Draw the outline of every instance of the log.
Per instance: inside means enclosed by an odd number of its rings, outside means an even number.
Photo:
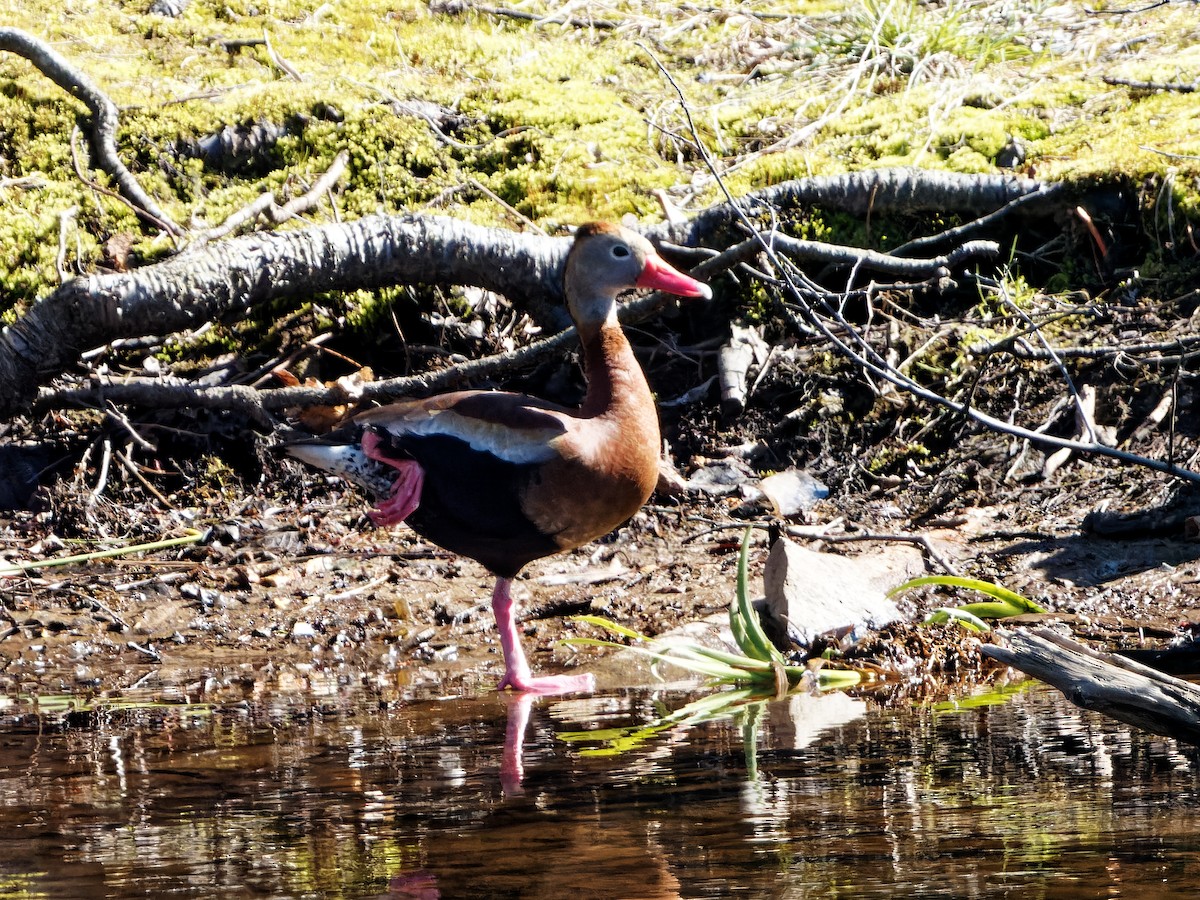
[[[999,630],[995,635],[1002,643],[982,645],[984,655],[1020,670],[1057,688],[1073,703],[1081,708],[1095,711],[1143,730],[1193,744],[1200,744],[1200,687],[1118,655],[1098,651],[1048,628],[1032,630]]]

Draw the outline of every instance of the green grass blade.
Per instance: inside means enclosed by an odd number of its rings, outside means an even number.
[[[889,597],[918,586],[933,585],[956,587],[972,590],[990,596],[999,601],[1009,603],[1022,613],[1047,613],[1046,609],[1015,592],[990,582],[958,576],[942,575],[915,578],[896,587],[888,592]]]
[[[706,677],[719,683],[748,684],[761,691],[770,690],[775,686],[777,669],[781,668],[790,689],[801,683],[809,671],[807,667],[788,664],[763,631],[757,613],[750,602],[748,588],[748,556],[751,530],[747,529],[743,537],[739,556],[737,590],[734,602],[730,606],[730,628],[744,655],[702,646],[693,642],[666,643],[657,641],[601,616],[589,615],[573,616],[571,620],[595,626],[636,642],[633,646],[602,638],[576,637],[563,640],[562,644],[570,646],[591,646],[632,651],[660,663],[668,663]],[[820,688],[831,689],[855,685],[861,681],[861,674],[852,670],[817,670],[811,674]]]
[[[752,529],[748,528],[744,531],[740,549],[737,574],[736,600],[730,611],[730,623],[735,639],[746,654],[756,659],[775,662],[781,665],[786,665],[782,655],[769,639],[762,629],[757,613],[750,601],[748,587],[748,556]]]
[[[667,662],[711,678],[726,679],[747,678],[747,671],[713,660],[695,659],[670,654],[664,649],[657,649],[652,647],[630,646],[594,638],[575,637],[563,640],[559,643],[570,646],[592,646],[629,651],[660,662]]]
[[[839,690],[856,686],[862,682],[862,675],[859,671],[850,669],[828,669],[822,668],[816,672],[817,683],[822,690]]]
[[[634,630],[601,616],[584,614],[568,617],[569,621],[581,622],[605,629],[631,639],[642,642],[650,642],[648,637]]]
[[[716,692],[687,704],[674,712],[645,725],[587,731],[560,732],[557,737],[565,742],[574,744],[597,741],[606,745],[578,751],[581,756],[612,756],[634,749],[665,729],[673,727],[684,727],[727,716],[747,703],[758,703],[770,696],[760,691],[746,688]]]
[[[1027,611],[1005,601],[986,601],[963,604],[955,608],[959,610],[981,618],[1000,619],[1023,614]]]
[[[942,607],[935,610],[924,620],[923,624],[946,624],[950,622],[955,622],[970,631],[981,633],[989,632],[991,628],[981,619],[971,613],[959,608]]]
[[[771,663],[766,661],[753,659],[749,657],[698,645],[688,644],[686,645],[678,645],[671,649],[681,649],[687,652],[705,656],[732,666],[764,671],[768,671],[772,669]]]
[[[24,574],[39,569],[124,556],[137,553],[165,549],[182,545],[195,543],[203,539],[204,533],[194,529],[188,529],[188,534],[182,537],[169,539],[58,558],[27,563],[10,563],[0,567],[0,577]]]

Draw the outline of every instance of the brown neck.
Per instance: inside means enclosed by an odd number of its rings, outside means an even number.
[[[617,324],[605,324],[593,329],[581,329],[580,333],[588,387],[579,415],[586,418],[616,414],[626,408],[644,406],[653,412],[653,399],[643,373],[625,336]]]

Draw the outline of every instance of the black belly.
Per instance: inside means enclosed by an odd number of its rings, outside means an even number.
[[[443,548],[478,561],[496,575],[512,579],[529,561],[556,553],[560,549],[552,537],[538,530],[521,511],[521,498],[528,487],[537,480],[538,464],[514,464],[470,447],[466,442],[446,435],[422,436],[405,435],[391,440],[389,449],[416,460],[424,470],[424,483],[419,506],[405,521],[420,535]]]

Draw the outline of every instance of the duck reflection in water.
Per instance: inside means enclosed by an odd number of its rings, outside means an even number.
[[[562,814],[543,808],[540,791],[528,791],[524,783],[524,740],[536,695],[528,693],[502,695],[507,708],[505,740],[499,778],[506,802],[491,815],[482,827],[472,827],[458,834],[444,832],[425,844],[426,867],[392,877],[386,897],[425,900],[465,897],[519,897],[523,900],[559,900],[563,898],[639,898],[643,900],[679,900],[682,891],[653,830],[636,827],[646,820],[582,815],[577,808]]]

